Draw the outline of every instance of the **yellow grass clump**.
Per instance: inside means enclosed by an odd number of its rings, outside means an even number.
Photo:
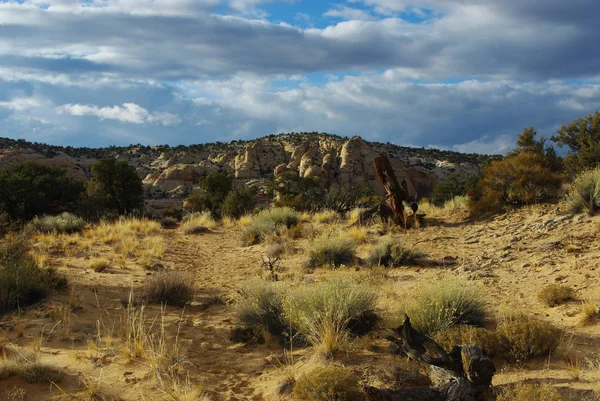
[[[182,225],[182,229],[185,234],[191,234],[203,232],[217,228],[217,222],[211,217],[210,212],[203,212],[201,213],[194,213],[188,216],[184,220]]]
[[[366,227],[357,226],[353,226],[344,230],[341,235],[350,238],[358,244],[368,243],[368,237],[369,233]]]

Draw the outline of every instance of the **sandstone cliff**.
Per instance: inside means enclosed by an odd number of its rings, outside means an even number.
[[[387,154],[399,180],[405,179],[412,195],[427,196],[435,184],[451,173],[476,174],[485,156],[428,149],[410,148],[387,144],[368,142],[359,137],[349,139],[327,134],[305,133],[273,135],[250,141],[172,147],[166,146],[153,147],[137,145],[99,149],[59,147],[0,138],[0,168],[19,161],[30,160],[45,164],[64,166],[74,174],[82,178],[89,177],[91,167],[98,158],[113,157],[126,161],[135,168],[143,183],[148,198],[158,204],[167,199],[181,199],[191,192],[201,176],[210,171],[223,171],[243,180],[260,180],[272,174],[276,176],[290,170],[304,177],[317,177],[332,183],[355,185],[373,184],[377,191],[381,191],[372,162],[380,154]]]

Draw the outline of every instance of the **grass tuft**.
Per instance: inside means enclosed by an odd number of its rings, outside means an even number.
[[[314,268],[327,265],[337,267],[341,265],[346,265],[350,264],[354,261],[356,254],[356,245],[353,239],[343,236],[336,236],[332,237],[327,235],[323,235],[315,240],[311,245],[309,249],[309,255],[308,266]]]
[[[285,325],[282,318],[282,304],[283,296],[282,292],[277,284],[261,281],[255,281],[248,284],[240,290],[235,309],[236,315],[242,327],[251,330],[256,337],[263,336],[267,333],[275,335],[281,335],[285,329]]]
[[[596,210],[600,207],[600,166],[595,168],[584,171],[577,176],[571,185],[571,187],[566,197],[567,201],[571,206],[574,212],[584,212],[590,214],[594,214]]]
[[[513,386],[508,387],[502,390],[498,396],[496,401],[531,401],[535,400],[546,401],[561,401],[562,399],[558,391],[552,386],[546,383],[539,384],[529,383],[518,383]]]
[[[252,221],[244,227],[242,234],[242,246],[249,246],[262,242],[267,236],[278,233],[279,230],[292,228],[298,224],[299,220],[297,213],[290,208],[284,207],[279,208],[272,208],[261,211]]]
[[[405,311],[411,318],[411,322],[415,328],[430,337],[441,331],[447,330],[458,325],[470,325],[480,327],[485,324],[487,317],[487,305],[479,288],[461,280],[444,280],[436,283],[415,293],[406,306]]]
[[[146,279],[144,286],[144,297],[150,303],[164,304],[181,306],[191,301],[194,294],[193,277],[190,273],[176,270],[169,270],[156,273]]]
[[[423,252],[416,250],[412,250],[404,247],[394,239],[388,237],[381,240],[372,247],[367,261],[372,265],[391,267],[405,266],[413,263],[416,259],[426,256]]]
[[[575,290],[571,287],[564,285],[556,284],[552,284],[545,287],[540,291],[538,295],[538,299],[550,307],[558,306],[565,303],[569,301],[575,300]]]
[[[365,397],[359,385],[359,378],[348,369],[339,367],[329,366],[327,367],[318,367],[299,377],[296,382],[292,395],[294,400],[301,401],[363,401]]]

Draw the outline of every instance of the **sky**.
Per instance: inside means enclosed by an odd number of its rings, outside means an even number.
[[[542,135],[551,137],[559,126],[600,109],[600,0],[342,0],[330,2],[311,0],[0,0],[0,136],[59,145],[82,146],[185,144],[251,139],[274,133],[316,131],[407,146],[432,147],[466,152],[503,153],[513,147],[517,135],[531,125]]]

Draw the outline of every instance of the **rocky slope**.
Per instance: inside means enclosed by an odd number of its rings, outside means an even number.
[[[409,148],[388,144],[367,142],[358,136],[350,139],[326,134],[308,133],[269,135],[255,140],[173,147],[132,145],[128,147],[90,148],[59,147],[5,138],[0,138],[0,168],[24,160],[31,160],[41,163],[62,166],[81,178],[89,177],[91,167],[98,158],[113,157],[126,161],[135,168],[143,183],[148,199],[181,199],[191,192],[200,177],[211,171],[222,171],[249,182],[288,171],[293,171],[304,177],[318,177],[330,182],[356,185],[373,184],[377,191],[381,191],[372,163],[373,159],[381,154],[387,154],[399,180],[405,179],[412,195],[427,196],[435,184],[453,172],[463,175],[477,173],[481,164],[488,156],[460,153],[430,149]]]

